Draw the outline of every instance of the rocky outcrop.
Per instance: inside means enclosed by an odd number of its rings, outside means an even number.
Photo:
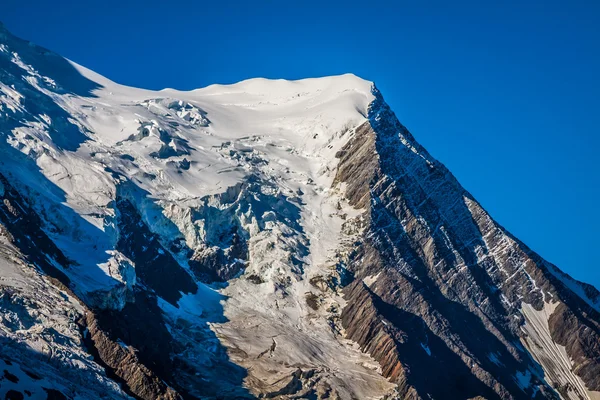
[[[363,350],[370,353],[382,366],[382,374],[398,384],[397,395],[404,399],[436,398],[455,399],[471,398],[480,395],[488,399],[499,399],[499,395],[477,378],[459,357],[450,350],[440,338],[430,331],[421,317],[399,309],[385,302],[374,294],[362,281],[358,280],[344,289],[349,305],[343,310],[342,319],[348,337],[358,342]]]
[[[548,321],[552,339],[558,344],[565,347],[567,353],[573,361],[573,372],[582,378],[588,389],[600,392],[600,327],[597,319],[593,319],[576,309],[569,308],[565,303],[559,303]],[[592,316],[596,316],[595,312]]]
[[[370,106],[369,121],[356,130],[356,134],[338,154],[339,162],[335,185],[344,185],[345,195],[351,206],[365,209],[360,218],[365,230],[346,261],[356,280],[346,290],[348,301],[342,320],[348,334],[381,363],[384,373],[399,384],[398,398],[464,398],[478,396],[489,398],[555,398],[557,382],[546,382],[544,369],[520,343],[523,336],[521,325],[529,323],[520,311],[523,303],[540,311],[547,302],[560,302],[549,322],[552,336],[557,342],[567,344],[567,352],[574,362],[573,370],[592,391],[596,387],[598,338],[592,321],[599,321],[596,310],[573,293],[550,269],[548,264],[496,224],[443,166],[429,156],[395,117],[376,90],[376,99]],[[443,377],[455,375],[452,382],[468,382],[469,393],[456,388],[442,395],[452,385]],[[434,378],[428,383],[422,381],[424,375]],[[421,351],[421,356],[410,357],[410,353]]]
[[[151,320],[157,318],[151,314],[142,312],[130,314],[126,310],[123,315],[102,315],[98,316],[92,312],[86,312],[85,320],[81,322],[86,331],[87,339],[91,353],[110,371],[113,378],[123,383],[129,393],[137,398],[147,400],[155,399],[160,400],[175,400],[181,398],[177,392],[166,384],[164,380],[158,377],[155,371],[162,371],[169,370],[170,362],[168,351],[166,355],[162,349],[170,344],[170,337],[163,337],[167,342],[158,343],[146,340],[147,335],[155,337],[154,331],[158,327],[148,322],[139,325],[135,323],[144,322],[147,318]],[[127,335],[126,340],[140,347],[129,346],[117,336],[119,333]],[[136,310],[140,308],[136,305],[129,306]],[[109,325],[109,332],[104,330],[105,325]],[[156,357],[157,352],[162,353],[162,357]],[[147,366],[142,360],[150,361]],[[167,362],[159,365],[159,360]],[[116,317],[116,321],[111,319]]]

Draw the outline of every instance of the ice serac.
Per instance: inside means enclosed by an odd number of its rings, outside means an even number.
[[[0,29],[0,342],[0,397],[12,398],[275,399],[600,399],[600,293],[592,286],[577,282],[537,255],[499,226],[443,166],[431,157],[399,122],[372,83],[351,75],[292,81],[259,79],[183,92],[175,90],[150,91],[122,86],[42,48],[22,40]]]

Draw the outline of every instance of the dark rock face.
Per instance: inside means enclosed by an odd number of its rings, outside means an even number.
[[[421,317],[399,309],[386,303],[358,279],[344,290],[349,303],[342,313],[342,320],[348,335],[362,345],[364,350],[368,352],[382,364],[383,375],[398,383],[398,393],[404,398],[415,398],[426,395],[436,398],[459,399],[472,398],[480,394],[489,399],[496,399],[500,398],[493,390],[475,377],[459,356],[452,352],[444,342],[429,329]],[[436,358],[430,362],[426,360],[432,357]]]
[[[170,355],[173,350],[172,339],[164,324],[162,317],[162,310],[158,307],[156,297],[141,290],[136,290],[134,301],[127,303],[122,311],[108,310],[99,310],[95,313],[95,317],[111,339],[115,343],[120,341],[126,345],[136,349],[140,361],[160,376],[169,377],[172,372],[172,363]]]
[[[557,382],[546,382],[543,369],[520,343],[522,325],[527,323],[520,312],[522,303],[540,311],[548,301],[560,302],[549,322],[549,330],[556,343],[563,345],[574,362],[573,370],[587,385],[588,390],[596,390],[598,383],[598,312],[572,292],[547,263],[495,223],[444,166],[433,160],[397,120],[376,89],[376,99],[370,106],[369,121],[358,128],[355,135],[338,154],[340,160],[335,184],[343,182],[346,186],[346,197],[351,205],[365,209],[362,220],[367,222],[362,236],[352,249],[347,263],[356,280],[345,289],[348,303],[341,318],[349,336],[381,363],[385,375],[398,383],[398,397],[403,399],[432,398],[555,398]],[[597,298],[596,290],[582,285],[591,298]],[[517,377],[528,376],[524,385]],[[370,282],[369,288],[362,283],[363,279]]]
[[[153,339],[162,335],[152,332],[160,326],[155,325],[150,321],[161,317],[154,316],[146,310],[147,304],[133,303],[123,314],[112,312],[101,312],[99,317],[91,312],[87,313],[82,325],[88,328],[90,349],[112,373],[115,378],[124,383],[130,394],[145,400],[155,399],[168,400],[173,400],[181,398],[176,391],[165,384],[164,380],[159,378],[152,367],[164,374],[169,372],[171,363],[165,350],[170,344],[169,338],[160,337],[167,342],[158,343],[152,340],[147,340],[146,335],[150,335]],[[118,342],[120,334],[126,336],[126,340],[139,346],[146,353],[136,351],[136,347],[126,347]],[[133,318],[129,320],[131,308],[144,311],[134,313]],[[135,299],[141,302],[148,302],[148,299]],[[158,364],[160,360],[165,361],[163,365]],[[102,326],[108,326],[108,333]],[[149,366],[145,364],[143,360],[147,362]],[[139,330],[144,330],[142,334]],[[153,343],[156,347],[152,348]]]
[[[20,392],[15,390],[10,390],[6,393],[5,398],[5,400],[22,400],[24,399],[24,395]]]

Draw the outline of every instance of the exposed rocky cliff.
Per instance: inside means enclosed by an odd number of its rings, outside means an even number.
[[[598,324],[597,291],[557,274],[555,267],[547,263],[494,222],[468,192],[463,189],[447,169],[431,158],[397,120],[379,93],[369,107],[369,121],[360,127],[355,138],[347,143],[339,154],[337,182],[346,184],[346,195],[352,205],[365,209],[360,222],[366,225],[347,262],[356,280],[345,289],[348,304],[341,315],[349,336],[382,364],[384,374],[398,383],[400,398],[471,398],[477,396],[488,398],[551,398],[558,395],[574,399],[592,396],[588,391],[597,391],[598,362]],[[564,350],[567,367],[557,367],[559,346],[567,346]],[[569,287],[569,283],[588,291],[581,297],[577,296]],[[545,318],[537,316],[549,307],[554,310]]]

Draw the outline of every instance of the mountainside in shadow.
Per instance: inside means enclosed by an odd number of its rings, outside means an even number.
[[[467,399],[600,399],[600,291],[573,279],[543,259],[496,223],[445,167],[428,154],[398,120],[373,84],[351,74],[295,81],[257,79],[183,92],[170,89],[152,91],[122,86],[42,48],[13,36],[0,25],[0,371],[0,398],[13,399]]]

